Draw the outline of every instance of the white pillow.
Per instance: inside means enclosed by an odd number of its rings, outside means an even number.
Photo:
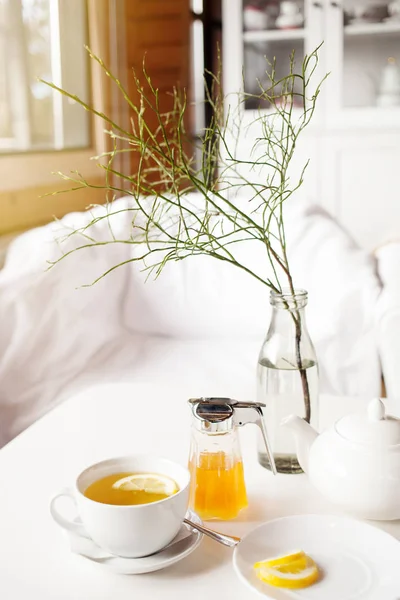
[[[374,258],[360,248],[329,214],[321,208],[301,202],[292,203],[285,208],[288,251],[296,287],[309,291],[309,305],[306,311],[309,330],[317,350],[324,391],[371,396],[380,392],[380,366],[374,330],[374,313],[376,301],[381,289]],[[239,269],[211,258],[190,257],[182,261],[167,266],[158,279],[145,281],[147,275],[133,266],[130,267],[130,287],[124,307],[124,321],[130,330],[147,334],[193,339],[238,338],[257,338],[261,342],[266,333],[270,318],[269,289]],[[272,274],[262,244],[249,244],[241,247],[240,258],[267,278]]]
[[[260,329],[264,329],[269,319],[269,290],[262,284],[240,269],[212,258],[199,256],[168,264],[156,280],[135,266],[131,267],[130,281],[132,288],[129,301],[125,306],[125,319],[130,328],[136,331],[165,335],[211,337],[218,336],[259,335]],[[329,214],[319,207],[300,203],[287,205],[285,216],[289,258],[294,276],[295,287],[304,287],[310,294],[309,317],[326,331],[337,332],[337,321],[343,317],[335,310],[356,293],[363,316],[381,287],[375,273],[375,261],[367,252],[359,248],[348,235]],[[273,277],[265,248],[259,243],[246,243],[237,247],[240,260],[265,278]],[[140,249],[133,247],[131,256],[138,256]]]

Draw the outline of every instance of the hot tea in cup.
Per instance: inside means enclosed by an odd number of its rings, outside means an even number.
[[[89,537],[99,546],[111,554],[131,558],[146,556],[155,553],[171,542],[178,533],[186,513],[188,504],[190,475],[187,469],[169,460],[145,455],[116,458],[100,462],[85,469],[78,477],[73,488],[63,490],[54,496],[49,507],[53,518],[64,529],[81,536]],[[58,498],[66,496],[72,499],[76,505],[81,522],[65,518],[57,507]]]
[[[169,477],[161,474],[149,473],[126,473],[116,473],[103,477],[89,485],[83,494],[88,498],[97,502],[116,505],[138,505],[151,503],[166,499],[179,491],[179,487],[175,481]]]

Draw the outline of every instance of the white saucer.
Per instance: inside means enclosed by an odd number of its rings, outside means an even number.
[[[80,555],[93,562],[100,564],[106,568],[117,573],[129,575],[142,574],[166,568],[181,560],[190,554],[198,547],[204,535],[192,529],[183,524],[178,534],[171,543],[162,550],[150,556],[138,558],[125,558],[111,555],[104,551],[90,539],[68,532],[68,536],[70,543],[70,548],[73,553]],[[202,524],[200,517],[195,513],[189,510],[186,517],[196,523]]]
[[[262,525],[249,533],[235,549],[233,560],[235,570],[239,577],[246,585],[265,598],[276,600],[400,600],[400,543],[387,533],[369,524],[348,517],[319,515],[300,515],[273,520]],[[296,549],[302,549],[312,557],[319,567],[322,574],[320,581],[308,588],[300,590],[286,590],[273,587],[260,581],[255,575],[253,564],[259,560],[289,552]]]

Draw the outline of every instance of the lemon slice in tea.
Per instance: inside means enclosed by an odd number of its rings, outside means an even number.
[[[141,491],[147,494],[154,494],[166,496],[170,496],[176,493],[179,489],[175,481],[168,477],[163,475],[148,473],[137,473],[122,478],[116,481],[112,486],[113,489],[117,489],[123,491]]]

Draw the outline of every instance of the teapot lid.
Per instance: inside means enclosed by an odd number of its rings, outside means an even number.
[[[384,403],[379,399],[375,399],[369,402],[366,413],[348,415],[339,420],[335,426],[337,433],[351,442],[383,446],[391,446],[400,444],[400,421],[394,417],[386,415]]]

